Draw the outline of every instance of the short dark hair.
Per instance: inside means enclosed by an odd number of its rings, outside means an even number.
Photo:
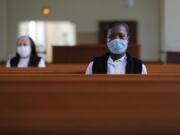
[[[108,31],[117,26],[122,26],[126,29],[128,36],[129,34],[129,26],[124,22],[119,21],[115,21],[110,23],[106,26],[104,37],[107,38],[108,32]]]

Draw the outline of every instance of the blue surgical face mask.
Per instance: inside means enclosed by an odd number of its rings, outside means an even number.
[[[111,53],[116,54],[122,54],[126,52],[128,45],[128,41],[126,40],[119,39],[115,39],[107,43],[108,48]]]
[[[29,45],[25,45],[27,46],[18,46],[17,48],[17,52],[20,56],[22,58],[26,58],[30,56],[31,50],[31,46]]]

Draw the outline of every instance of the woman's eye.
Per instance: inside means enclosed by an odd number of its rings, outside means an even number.
[[[124,35],[120,33],[119,36],[121,38],[125,37],[124,36]]]

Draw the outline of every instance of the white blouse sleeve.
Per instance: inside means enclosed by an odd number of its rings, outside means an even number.
[[[45,68],[46,66],[44,59],[41,59],[38,65],[38,68]]]
[[[93,60],[88,66],[85,73],[87,75],[92,75],[93,73],[92,72]]]
[[[6,64],[6,68],[10,68],[11,67],[10,63],[10,59],[9,59]]]
[[[142,75],[147,75],[147,69],[145,65],[143,63],[142,65]]]

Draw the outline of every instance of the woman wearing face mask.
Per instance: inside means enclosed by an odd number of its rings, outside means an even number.
[[[33,40],[28,36],[24,36],[20,37],[17,41],[16,54],[16,56],[9,60],[8,61],[6,65],[6,67],[19,67],[23,68],[30,67],[36,67],[43,68],[45,67],[45,63],[43,59],[37,56],[36,50],[35,48],[35,44]]]
[[[126,52],[128,47],[128,43],[129,35],[128,37],[129,31],[129,29],[127,24],[120,22],[114,22],[110,24],[109,25],[106,34],[107,43],[108,53],[101,57],[96,57],[89,65],[86,70],[86,74],[88,75],[89,74],[141,74],[145,75],[147,74],[147,70],[145,66],[142,62],[142,61],[137,59],[137,58],[132,57],[129,53]]]

